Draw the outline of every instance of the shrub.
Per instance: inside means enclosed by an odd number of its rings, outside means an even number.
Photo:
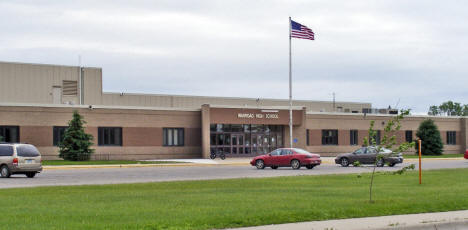
[[[73,119],[69,121],[68,127],[65,132],[63,140],[59,143],[59,156],[65,160],[78,161],[85,161],[90,159],[91,155],[95,150],[90,148],[92,144],[93,136],[89,134],[85,133],[83,125],[86,123],[81,115],[75,110],[73,114]]]
[[[443,145],[439,131],[433,120],[429,119],[422,121],[421,123],[416,134],[417,137],[422,140],[421,147],[421,153],[424,155],[441,155],[443,150]],[[416,153],[420,152],[419,151],[419,145],[417,144],[415,145]]]

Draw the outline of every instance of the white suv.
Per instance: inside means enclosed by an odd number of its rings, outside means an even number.
[[[0,143],[0,176],[3,178],[7,178],[14,174],[25,174],[27,177],[32,178],[38,173],[42,171],[42,161],[40,153],[37,148],[32,145],[28,144],[4,143]]]

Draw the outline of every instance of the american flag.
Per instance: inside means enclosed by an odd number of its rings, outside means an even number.
[[[291,34],[290,36],[294,38],[299,38],[303,39],[314,40],[314,33],[311,29],[292,20],[291,21]]]

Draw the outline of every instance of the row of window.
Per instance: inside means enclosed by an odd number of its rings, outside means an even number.
[[[98,127],[98,146],[122,146],[122,127]],[[183,128],[163,128],[163,146],[184,146],[185,133]],[[0,126],[0,142],[19,142],[19,126]],[[338,145],[338,130],[322,130],[322,145]],[[63,139],[67,126],[53,126],[53,145],[57,147]],[[446,131],[446,145],[456,145],[456,131]],[[350,145],[358,145],[359,139],[358,130],[349,130]],[[407,130],[405,133],[405,142],[413,142],[413,131]],[[380,144],[381,135],[381,131],[377,130],[375,138],[377,144]],[[306,130],[306,137],[307,145],[310,145],[310,137],[309,130]]]
[[[338,130],[322,130],[322,145],[338,145]],[[446,142],[447,145],[456,145],[456,131],[447,131],[446,134],[447,135]],[[358,140],[358,130],[350,130],[350,136],[349,134],[350,140],[350,145],[358,145],[359,141]],[[405,141],[408,142],[412,142],[413,140],[413,132],[412,130],[409,130],[405,131]],[[381,131],[377,129],[375,139],[377,145],[380,144],[381,140]],[[310,143],[310,137],[309,130],[306,130],[306,143],[309,147]]]
[[[98,146],[122,146],[122,127],[98,127]],[[184,128],[163,128],[163,146],[184,146]],[[11,143],[19,142],[19,126],[0,126],[0,141],[7,142],[13,142]],[[67,126],[53,126],[53,146],[58,146],[64,137]]]

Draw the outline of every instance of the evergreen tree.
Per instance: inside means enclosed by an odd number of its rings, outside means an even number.
[[[443,145],[439,131],[433,120],[429,119],[422,121],[421,123],[416,134],[416,136],[422,140],[421,149],[421,153],[424,155],[441,155],[443,150]],[[416,149],[416,153],[420,152],[419,151],[419,146],[417,143],[415,146]]]
[[[65,132],[62,140],[59,145],[59,156],[65,160],[80,161],[85,161],[90,159],[91,155],[95,151],[89,147],[92,145],[93,136],[89,134],[85,133],[83,125],[86,123],[81,115],[75,110],[73,114],[73,119],[69,121],[68,127]]]

